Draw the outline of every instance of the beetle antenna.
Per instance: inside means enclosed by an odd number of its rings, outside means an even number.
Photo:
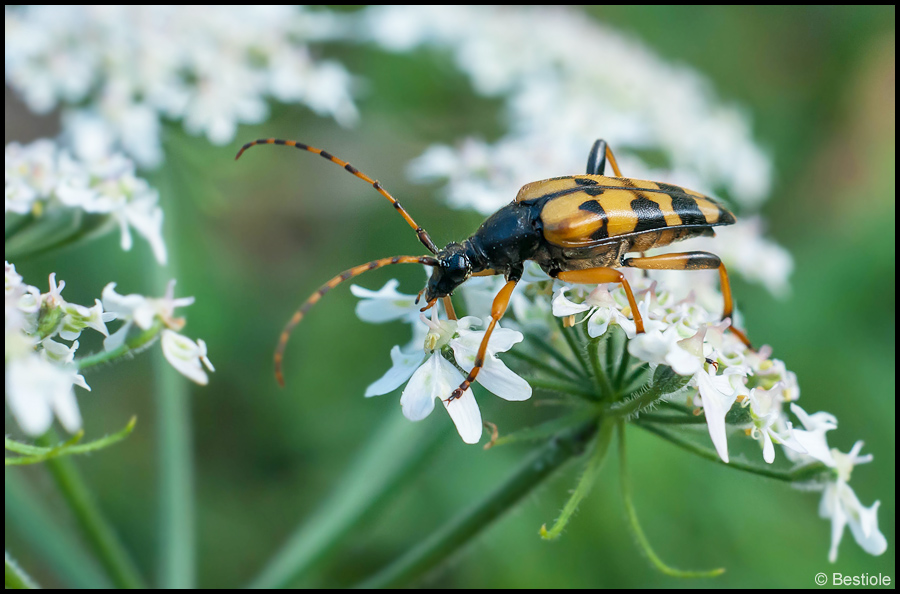
[[[261,144],[273,144],[290,146],[319,155],[343,168],[350,173],[368,183],[385,198],[392,203],[394,207],[401,215],[415,232],[422,243],[432,254],[438,254],[438,249],[426,231],[415,222],[409,214],[393,196],[383,188],[380,182],[371,178],[348,163],[323,150],[295,141],[270,138],[257,140],[244,144],[237,154],[235,160],[239,159],[246,150],[253,146]]]
[[[280,335],[274,356],[276,380],[284,388],[284,379],[282,371],[283,354],[292,331],[300,322],[313,305],[319,301],[323,295],[341,283],[365,272],[393,264],[408,263],[417,263],[429,266],[439,266],[439,260],[428,256],[395,256],[376,260],[349,269],[334,277],[323,285],[304,302],[291,318]]]

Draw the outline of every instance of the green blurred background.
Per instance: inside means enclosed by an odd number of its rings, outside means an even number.
[[[752,337],[769,344],[798,376],[806,411],[831,411],[841,423],[828,442],[845,452],[860,438],[876,461],[856,469],[851,484],[864,505],[880,499],[879,521],[890,546],[882,557],[869,557],[846,532],[837,565],[827,564],[830,522],[816,517],[820,497],[697,459],[636,428],[630,428],[630,468],[638,513],[650,541],[664,560],[679,568],[728,568],[715,580],[678,581],[653,571],[634,543],[626,525],[614,458],[560,541],[548,543],[537,537],[540,525],[553,520],[573,487],[579,465],[571,465],[488,530],[428,584],[453,587],[810,587],[817,572],[894,574],[895,497],[894,251],[895,181],[895,9],[889,8],[644,8],[622,7],[586,9],[585,18],[595,18],[640,38],[666,59],[692,66],[710,78],[723,100],[746,106],[753,118],[755,138],[771,154],[777,174],[771,198],[764,208],[772,237],[791,251],[796,263],[790,298],[776,301],[763,288],[736,280],[734,289]],[[363,389],[388,368],[390,346],[408,341],[404,324],[368,325],[355,317],[355,299],[342,287],[321,303],[294,338],[287,356],[287,389],[279,390],[272,377],[271,352],[283,324],[303,298],[334,273],[376,257],[422,251],[397,215],[364,185],[318,159],[285,150],[258,149],[234,164],[233,155],[242,141],[269,136],[293,138],[328,149],[384,182],[440,244],[470,234],[482,217],[444,207],[435,188],[408,184],[404,167],[431,143],[453,141],[468,133],[494,139],[502,135],[500,102],[479,97],[445,57],[433,51],[391,55],[367,47],[326,46],[321,50],[367,80],[358,127],[346,130],[299,107],[274,105],[266,125],[241,128],[233,146],[217,148],[170,125],[165,131],[166,165],[146,176],[160,191],[177,295],[193,295],[185,335],[206,340],[216,371],[207,387],[190,386],[195,452],[199,581],[205,587],[229,587],[252,579],[295,527],[329,497],[347,467],[386,418],[399,415],[398,393],[364,401]],[[305,584],[345,585],[379,569],[492,488],[525,456],[526,445],[484,450],[463,445],[440,410],[420,424],[423,432],[444,431],[440,448],[417,477],[401,488]],[[89,438],[117,430],[136,412],[138,428],[124,444],[77,460],[146,576],[153,576],[157,542],[154,356],[146,355],[87,377],[94,392],[78,394]],[[146,243],[138,239],[131,254],[119,250],[117,233],[53,257],[14,262],[27,282],[43,287],[51,270],[67,281],[66,299],[87,304],[113,279],[121,292],[155,293],[155,264]],[[7,89],[6,138],[23,142],[56,132],[56,119],[32,117]],[[511,427],[535,421],[548,412],[482,397],[483,416]],[[6,545],[44,585],[54,585],[51,576],[7,522]],[[360,282],[372,289],[397,276],[405,293],[421,288],[421,270],[410,268],[373,272]],[[16,469],[58,511],[62,522],[69,522],[41,469]]]

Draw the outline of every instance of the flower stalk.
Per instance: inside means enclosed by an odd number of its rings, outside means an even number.
[[[46,466],[54,480],[62,496],[83,532],[88,542],[115,585],[121,588],[143,588],[147,587],[139,573],[136,565],[114,530],[100,510],[95,498],[77,469],[73,460],[67,457],[52,457],[46,460]],[[49,447],[56,439],[51,431],[37,440],[38,446]]]

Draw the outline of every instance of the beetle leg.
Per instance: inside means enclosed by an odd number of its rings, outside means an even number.
[[[604,175],[607,160],[611,165],[616,177],[622,177],[616,161],[611,149],[606,141],[602,139],[598,139],[593,145],[589,154],[586,171],[587,175]]]
[[[699,251],[695,252],[675,253],[648,257],[632,258],[623,259],[623,266],[633,267],[645,270],[692,270],[715,269],[719,271],[720,281],[724,302],[722,319],[731,318],[733,311],[733,300],[727,272],[719,257],[711,253]],[[752,349],[752,345],[744,332],[732,326],[729,328],[748,348]]]
[[[447,315],[450,320],[458,320],[457,315],[453,306],[450,296],[446,296],[442,298],[442,299]]]
[[[645,331],[642,318],[638,309],[633,293],[627,280],[621,272],[612,268],[604,267],[591,268],[579,270],[563,271],[559,272],[556,277],[566,282],[582,284],[621,283],[625,291],[631,309],[637,332],[642,334]]]
[[[519,279],[510,279],[501,289],[493,301],[491,315],[491,320],[485,332],[485,334],[480,344],[473,367],[467,377],[459,387],[455,389],[447,400],[448,403],[460,397],[470,386],[477,376],[484,364],[488,342],[493,331],[498,321],[504,315],[512,293]]]
[[[479,272],[473,273],[472,276],[477,277],[488,276],[492,276],[497,275],[502,273],[492,269],[486,269]]]

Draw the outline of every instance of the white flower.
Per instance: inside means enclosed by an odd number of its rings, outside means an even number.
[[[800,420],[804,429],[793,429],[793,437],[801,444],[808,455],[830,467],[836,467],[836,462],[827,443],[826,432],[837,428],[837,419],[831,414],[824,412],[818,412],[811,415],[807,413],[795,403],[791,403],[790,409]],[[790,458],[792,450],[786,450]],[[796,456],[791,458],[797,460]]]
[[[416,296],[403,294],[397,291],[399,281],[391,278],[381,289],[374,291],[355,285],[350,286],[352,294],[360,299],[356,306],[356,314],[360,319],[372,323],[382,323],[400,319],[413,323],[419,323],[419,312],[415,302]]]
[[[844,454],[835,449],[831,451],[836,464],[837,478],[825,486],[819,512],[821,517],[832,520],[831,543],[828,560],[833,563],[837,560],[837,550],[845,528],[848,524],[857,543],[867,552],[873,555],[882,555],[887,547],[886,539],[878,528],[877,513],[881,501],[876,501],[869,509],[862,505],[848,484],[854,465],[871,462],[872,455],[858,456],[863,445],[863,441],[857,441],[849,453]]]
[[[432,311],[431,320],[420,314],[414,304],[414,297],[397,293],[397,281],[391,281],[378,291],[371,291],[357,287],[352,288],[355,295],[363,299],[357,307],[357,313],[361,319],[373,322],[401,319],[425,327],[427,331],[416,349],[394,346],[391,351],[392,367],[380,378],[368,386],[364,396],[369,397],[389,393],[409,380],[401,396],[402,413],[412,421],[422,420],[432,412],[435,398],[441,399],[455,424],[460,435],[466,443],[477,443],[482,433],[482,423],[479,409],[471,390],[467,389],[461,397],[448,402],[450,394],[466,379],[446,357],[451,351],[458,366],[471,372],[484,332],[471,329],[483,323],[478,317],[467,317],[457,320],[439,320],[436,306]],[[476,380],[488,390],[506,400],[525,400],[531,396],[531,386],[507,367],[495,354],[508,350],[523,339],[522,333],[504,328],[497,324],[488,343],[484,364]],[[413,322],[410,312],[415,312],[420,321]]]
[[[35,354],[30,354],[6,362],[6,400],[11,412],[24,432],[32,437],[44,434],[50,427],[55,414],[67,432],[74,433],[80,429],[82,422],[74,392],[73,385],[77,383],[81,386],[89,389],[73,366],[60,366]]]
[[[208,385],[208,376],[201,366],[201,362],[208,370],[214,372],[214,368],[207,356],[207,350],[205,342],[201,339],[196,342],[169,329],[163,329],[161,339],[162,350],[165,357],[174,368],[189,379],[200,385]]]
[[[184,318],[175,317],[175,308],[191,305],[194,301],[194,297],[174,298],[175,279],[168,283],[165,295],[160,298],[149,298],[138,294],[120,295],[115,290],[116,283],[109,283],[103,290],[103,304],[110,311],[115,313],[118,319],[124,322],[123,326],[104,341],[104,349],[111,352],[125,344],[129,333],[135,325],[142,330],[150,330],[157,321],[162,324],[161,341],[164,356],[175,369],[196,383],[203,385],[208,384],[208,377],[202,366],[211,371],[215,371],[207,356],[207,349],[204,340],[194,341],[177,333],[185,324]]]
[[[522,378],[513,372],[497,357],[496,353],[508,351],[516,344],[522,341],[524,337],[520,332],[506,328],[502,328],[497,324],[490,337],[483,366],[475,380],[487,390],[508,401],[521,401],[529,399],[532,394],[531,386]],[[449,343],[453,351],[457,364],[467,372],[471,372],[474,366],[478,350],[485,334],[484,330],[471,330],[472,326],[482,325],[482,320],[472,315],[458,320],[456,333]]]
[[[808,452],[801,442],[795,438],[790,423],[785,423],[782,409],[783,397],[783,385],[780,381],[773,388],[768,390],[757,387],[750,390],[748,401],[752,422],[751,437],[759,441],[762,447],[764,459],[767,463],[773,463],[775,456],[774,443],[778,443],[798,453],[807,454]]]
[[[617,303],[611,292],[603,286],[599,286],[588,294],[582,303],[575,303],[566,298],[566,291],[571,287],[563,286],[558,289],[552,300],[552,311],[554,316],[563,317],[588,312],[587,319],[587,331],[589,336],[593,338],[605,334],[611,323],[619,325],[630,339],[636,336],[636,327],[634,321],[625,316],[621,311],[623,306]],[[653,322],[647,318],[646,321]]]
[[[116,283],[109,283],[102,291],[102,303],[106,310],[115,314],[117,319],[125,322],[121,328],[104,341],[104,350],[111,351],[123,345],[134,323],[143,330],[147,330],[151,328],[155,320],[160,320],[167,329],[180,330],[184,325],[184,319],[174,317],[175,308],[189,305],[194,302],[194,297],[174,298],[175,279],[168,283],[166,293],[162,298],[149,298],[138,294],[120,295],[115,291]]]
[[[434,352],[413,374],[400,399],[403,414],[412,421],[422,420],[432,412],[435,399],[440,399],[444,404],[464,442],[472,444],[479,442],[482,432],[482,423],[480,411],[470,388],[465,391],[461,397],[451,402],[447,401],[452,391],[458,387],[465,379],[461,373],[438,352]]]
[[[655,330],[637,336],[628,343],[629,354],[651,363],[669,365],[678,375],[691,376],[690,385],[697,388],[711,439],[721,459],[725,462],[729,461],[725,418],[739,395],[737,386],[749,371],[745,366],[727,367],[721,374],[717,374],[716,365],[707,364],[707,359],[714,354],[711,343],[713,339],[707,340],[707,331],[712,329],[711,335],[720,337],[727,324],[723,323],[713,327],[703,326],[691,337],[682,340],[678,332],[678,326],[671,326],[663,331]]]
[[[100,299],[95,299],[95,305],[90,308],[76,304],[64,303],[62,307],[64,314],[61,326],[58,331],[60,337],[66,340],[76,340],[85,328],[91,328],[108,337],[108,333],[105,322],[115,319],[115,315],[110,312],[104,312]]]

